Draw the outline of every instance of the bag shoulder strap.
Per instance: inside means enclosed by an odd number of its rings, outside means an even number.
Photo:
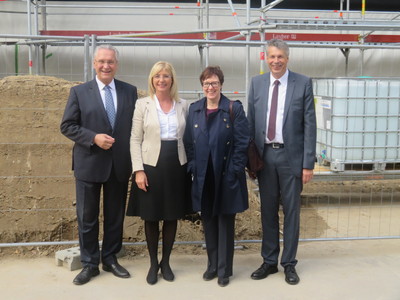
[[[233,102],[235,101],[230,100],[229,107],[230,118],[233,124],[235,117],[234,119],[233,106]]]

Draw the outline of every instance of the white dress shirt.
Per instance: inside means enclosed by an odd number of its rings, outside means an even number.
[[[160,130],[161,140],[176,140],[177,138],[177,116],[175,108],[175,101],[172,101],[173,105],[171,110],[167,113],[165,113],[162,109],[156,96],[154,95],[155,100],[156,104],[157,110],[160,126]]]
[[[117,113],[117,96],[114,79],[108,85],[110,88],[113,98],[114,105],[115,109],[115,113]],[[104,107],[106,107],[105,104],[105,89],[104,89],[106,85],[97,78],[97,76],[96,75],[96,80],[99,90],[103,103]]]
[[[287,69],[285,73],[281,78],[278,79],[280,83],[279,85],[278,94],[277,112],[276,121],[276,127],[275,138],[270,141],[266,134],[266,143],[279,143],[284,144],[282,132],[285,103],[289,72]],[[269,116],[270,115],[271,103],[272,94],[274,86],[275,79],[270,73],[270,83],[268,99],[268,109],[266,121],[266,132],[268,132]]]

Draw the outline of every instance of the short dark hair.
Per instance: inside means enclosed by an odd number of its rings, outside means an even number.
[[[214,75],[216,75],[217,76],[219,80],[221,85],[223,85],[224,81],[224,75],[220,67],[218,66],[209,66],[204,69],[199,78],[200,79],[200,83],[203,84],[204,81],[208,78]]]

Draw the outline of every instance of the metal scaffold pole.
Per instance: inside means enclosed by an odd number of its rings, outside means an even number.
[[[209,0],[206,0],[206,29],[209,30],[209,16],[210,12],[209,5]],[[205,65],[202,67],[205,67],[209,65],[209,44],[205,45],[206,50],[205,61]],[[207,33],[207,41],[209,38],[210,33]]]
[[[259,56],[260,62],[260,69],[259,73],[262,74],[266,73],[265,72],[265,65],[264,61],[266,53],[265,52],[265,45],[261,45],[260,48],[260,58]],[[262,28],[260,28],[259,32],[260,38],[260,42],[265,43],[265,30]],[[265,11],[263,10],[261,10],[261,18],[260,22],[264,22],[262,21],[265,20]],[[266,0],[262,0],[261,2],[261,6],[264,7],[265,7]]]
[[[31,9],[30,0],[27,0],[27,5],[28,23],[28,35],[32,36],[31,19]],[[33,64],[32,59],[32,46],[33,45],[29,44],[28,49],[28,59],[29,71],[29,75],[32,75],[32,68]]]
[[[250,69],[250,46],[248,45],[246,45],[246,52],[245,81],[245,88],[246,96],[247,94],[249,89]],[[246,24],[249,24],[250,22],[250,14],[251,2],[250,0],[246,0]],[[251,31],[247,31],[246,40],[248,42],[250,41],[251,37]],[[245,99],[245,106],[247,109],[247,97]]]
[[[89,35],[84,35],[84,81],[86,82],[92,79],[90,77],[91,73],[90,52],[90,42]]]
[[[91,67],[92,73],[91,79],[94,79],[95,77],[95,71],[92,65],[92,60],[93,62],[95,50],[97,46],[97,37],[96,35],[92,35],[92,40],[91,44],[92,48],[92,51],[89,63],[90,67]]]
[[[41,8],[41,16],[42,26],[42,30],[45,31],[47,30],[47,19],[46,4],[46,0],[41,0],[42,5]],[[45,43],[43,43],[41,47],[42,49],[42,70],[43,74],[46,74],[46,56],[47,44]]]
[[[36,44],[34,45],[35,49],[35,63],[36,61],[34,68],[35,66],[35,74],[38,75],[40,74],[40,57],[39,44]],[[35,35],[39,35],[39,22],[38,11],[38,7],[37,3],[34,3],[34,29]]]

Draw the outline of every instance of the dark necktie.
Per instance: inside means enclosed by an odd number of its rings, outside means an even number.
[[[274,85],[273,91],[271,99],[270,113],[268,127],[268,131],[267,136],[270,141],[271,141],[275,138],[276,126],[277,108],[278,96],[278,92],[279,84],[280,84],[279,80],[275,80]]]
[[[115,108],[113,99],[110,86],[106,85],[104,89],[105,91],[105,106],[108,117],[110,123],[112,128],[114,129],[115,119]]]

